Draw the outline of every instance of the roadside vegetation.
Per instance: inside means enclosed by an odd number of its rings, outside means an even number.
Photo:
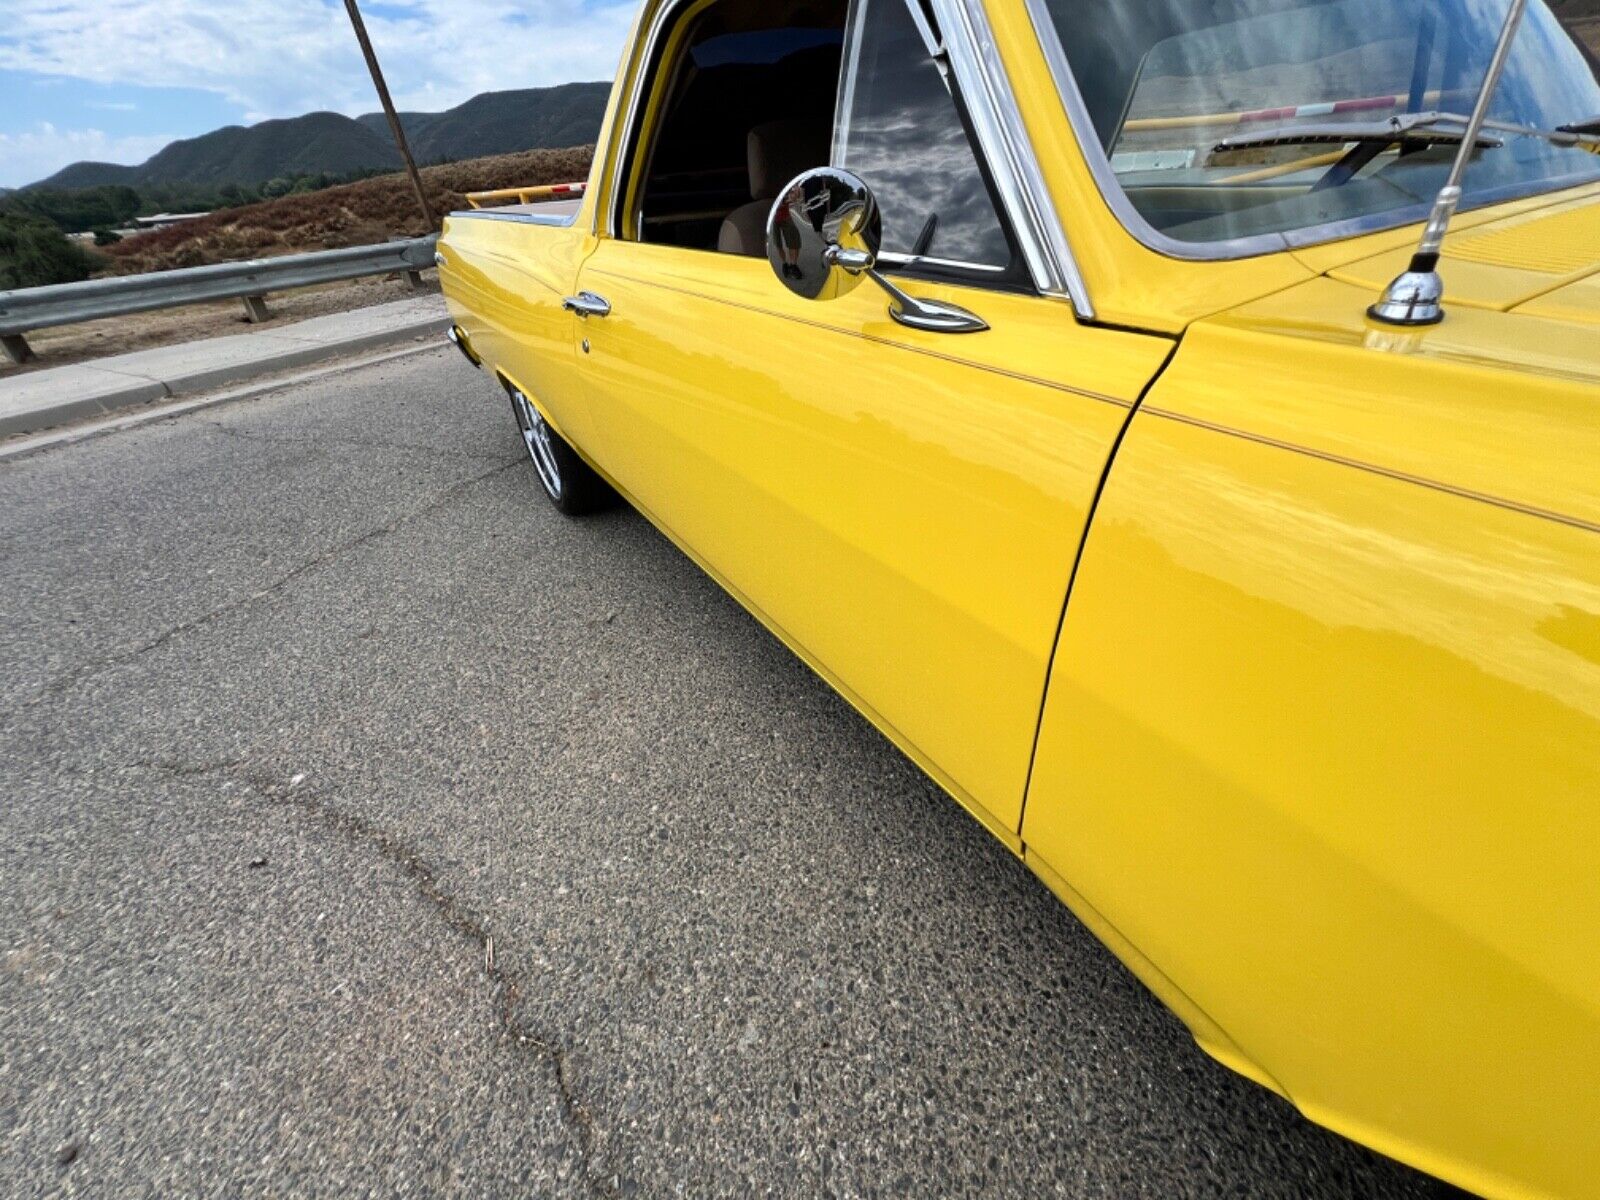
[[[232,183],[208,185],[181,182],[173,183],[109,184],[80,188],[32,188],[0,195],[0,212],[48,219],[66,233],[105,231],[126,227],[136,218],[166,212],[207,212],[238,207],[292,195],[300,195],[379,175],[377,170],[363,170],[340,175],[325,172],[279,176],[254,185]]]
[[[104,264],[103,260],[67,238],[59,227],[48,221],[31,215],[0,211],[0,291],[84,280]]]

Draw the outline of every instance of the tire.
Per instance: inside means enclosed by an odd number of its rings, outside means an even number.
[[[523,442],[544,492],[556,509],[565,515],[575,517],[609,508],[617,502],[617,494],[541,416],[538,410],[521,391],[507,384],[513,412]]]

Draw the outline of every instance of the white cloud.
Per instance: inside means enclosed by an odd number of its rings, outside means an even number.
[[[160,134],[114,137],[96,129],[59,129],[51,123],[43,123],[19,133],[0,133],[0,185],[14,187],[44,179],[70,163],[81,160],[134,164],[141,163],[174,139],[171,134]]]
[[[282,117],[325,108],[354,115],[377,108],[376,101],[343,6],[335,0],[210,0],[7,0],[6,24],[0,31],[0,67],[67,76],[102,84],[200,87],[223,95],[253,115]],[[413,109],[448,108],[481,91],[540,86],[581,79],[611,78],[638,0],[388,0],[380,12],[367,11],[367,24],[399,107]]]

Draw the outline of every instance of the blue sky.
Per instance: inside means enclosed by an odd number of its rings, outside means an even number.
[[[355,115],[377,109],[376,100],[340,0],[0,0],[0,187],[29,184],[78,159],[139,163],[169,142],[216,128],[324,109]],[[612,76],[638,0],[365,0],[363,12],[397,103],[401,108],[435,110],[453,106],[479,92]]]

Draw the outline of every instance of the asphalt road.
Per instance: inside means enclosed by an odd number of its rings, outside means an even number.
[[[646,523],[628,511],[571,523],[548,509],[494,386],[444,349],[0,465],[0,1196],[707,1196],[1428,1197],[1444,1189],[1319,1129],[1200,1054],[1180,1027],[1041,885]]]

